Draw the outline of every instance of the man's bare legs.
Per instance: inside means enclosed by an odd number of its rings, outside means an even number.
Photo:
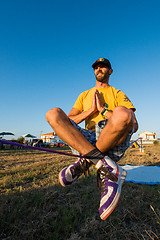
[[[107,124],[102,131],[96,144],[97,149],[102,152],[104,152],[108,151],[121,143],[126,137],[128,133],[132,131],[133,125],[133,121],[132,110],[125,108],[127,107],[120,106],[115,108],[112,115],[109,119]],[[53,108],[53,109],[48,112],[47,111],[46,118],[47,120],[58,136],[65,142],[69,145],[71,146],[83,155],[84,155],[95,149],[95,147],[84,137],[82,133],[72,125],[68,117],[61,109],[57,108]]]

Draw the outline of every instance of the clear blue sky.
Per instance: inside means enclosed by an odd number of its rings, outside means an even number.
[[[137,109],[136,114],[139,124],[139,129],[137,135],[145,130],[157,133],[157,137],[160,137],[160,113],[159,108],[160,76],[160,1],[136,0],[115,0],[111,1],[105,0],[98,1],[92,0],[64,0],[60,1],[48,0],[6,0],[0,2],[0,95],[1,99],[0,104],[0,131],[10,131],[15,133],[15,139],[27,133],[30,133],[39,137],[41,133],[51,132],[52,130],[45,119],[45,115],[48,110],[55,106],[60,107],[68,114],[78,96],[81,92],[94,86],[95,82],[94,74],[91,66],[94,61],[101,57],[105,57],[110,59],[114,71],[110,79],[110,84],[126,93]]]

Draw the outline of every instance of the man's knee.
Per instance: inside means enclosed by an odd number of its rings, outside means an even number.
[[[125,128],[131,130],[132,130],[133,124],[133,117],[132,110],[129,109],[123,106],[120,106],[116,107],[113,111],[113,123],[114,123],[121,128]]]
[[[55,121],[56,122],[58,118],[59,118],[63,111],[59,108],[56,107],[50,110],[46,113],[46,119],[49,123],[51,121],[54,122]]]

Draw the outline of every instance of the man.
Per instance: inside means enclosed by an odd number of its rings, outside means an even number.
[[[92,65],[96,79],[95,87],[80,94],[68,116],[59,108],[54,108],[47,113],[46,118],[59,137],[70,146],[74,150],[78,151],[83,157],[80,157],[76,162],[65,168],[59,173],[59,180],[62,186],[66,186],[71,184],[78,179],[81,175],[87,171],[92,164],[95,164],[99,178],[99,184],[102,193],[100,203],[99,212],[101,219],[105,220],[112,212],[115,208],[119,200],[121,192],[122,185],[126,177],[126,171],[116,164],[124,154],[128,146],[129,141],[133,133],[137,131],[138,125],[134,112],[136,110],[126,95],[122,92],[109,85],[109,78],[113,71],[110,61],[104,58],[100,58]],[[85,121],[85,129],[83,129],[77,125],[83,121]]]

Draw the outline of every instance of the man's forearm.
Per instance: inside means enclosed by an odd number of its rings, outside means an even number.
[[[106,118],[110,118],[112,116],[113,112],[110,110],[108,110],[105,115],[104,117]]]
[[[74,121],[74,122],[78,124],[85,120],[85,119],[93,114],[94,114],[95,110],[94,112],[92,109],[91,107],[89,110],[82,112],[76,115],[73,114],[73,116],[70,112],[68,115],[68,117]]]

